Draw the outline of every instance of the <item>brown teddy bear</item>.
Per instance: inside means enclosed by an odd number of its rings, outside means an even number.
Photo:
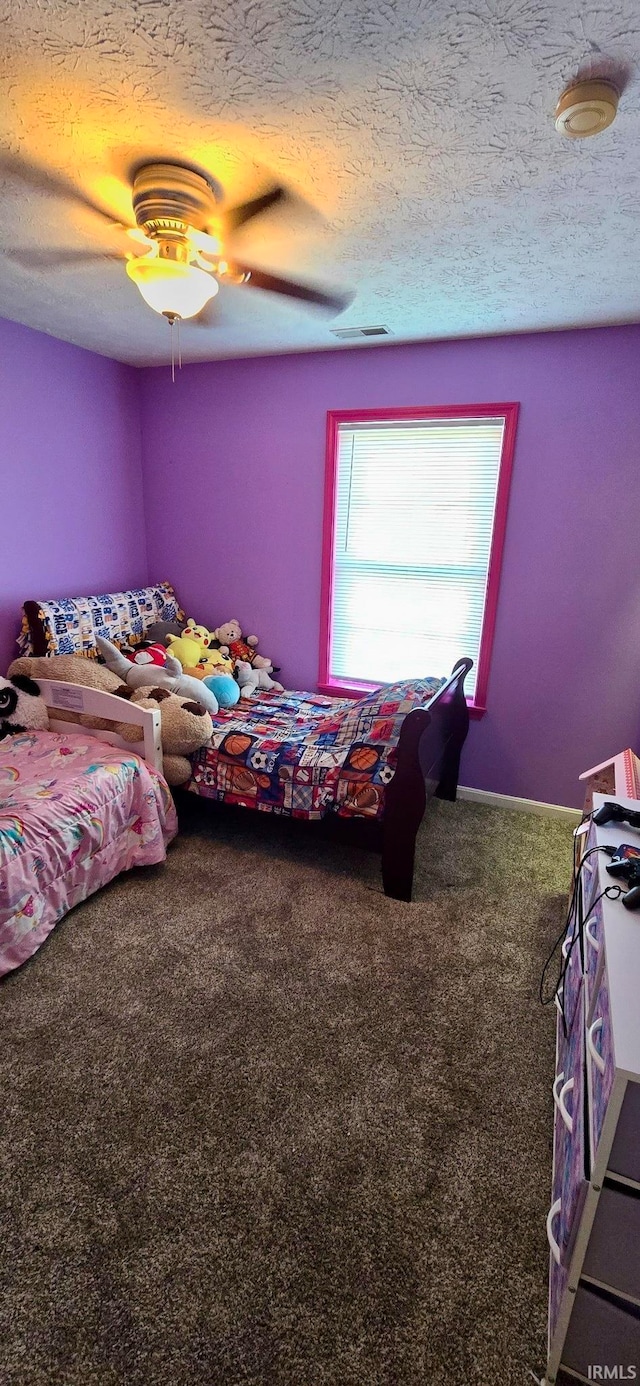
[[[215,640],[222,654],[230,654],[234,662],[241,661],[249,663],[253,668],[264,671],[269,674],[277,672],[270,658],[257,653],[258,637],[254,635],[244,636],[239,622],[236,617],[231,619],[210,633],[210,640]]]
[[[42,657],[19,657],[10,666],[9,677],[19,674],[38,679],[55,679],[119,695],[153,709],[159,708],[161,715],[161,741],[163,752],[163,771],[169,784],[173,786],[186,782],[192,770],[186,756],[208,743],[214,730],[211,718],[202,706],[194,700],[159,689],[142,688],[132,689],[125,685],[116,674],[94,660],[75,655],[57,655]],[[129,723],[121,723],[89,715],[65,711],[65,719],[100,730],[113,730],[125,740],[136,741],[139,736],[139,728]],[[160,692],[167,696],[159,698]]]

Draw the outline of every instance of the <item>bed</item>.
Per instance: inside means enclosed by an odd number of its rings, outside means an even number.
[[[359,700],[331,698],[310,693],[267,693],[217,715],[211,744],[192,756],[192,777],[182,789],[220,803],[272,813],[325,826],[333,834],[381,851],[384,893],[402,900],[411,900],[416,836],[429,797],[456,799],[460,756],[469,722],[463,683],[472,661],[461,659],[448,679],[412,680],[386,686]]]
[[[192,777],[183,788],[207,801],[240,809],[247,808],[303,820],[381,852],[384,893],[406,902],[411,899],[416,836],[429,797],[456,798],[461,751],[470,725],[463,683],[473,661],[459,659],[448,679],[413,679],[382,687],[357,700],[330,698],[310,692],[266,693],[217,714],[211,745],[194,755]],[[171,584],[164,583],[136,592],[44,602],[25,602],[21,650],[26,653],[74,652],[94,656],[96,636],[107,628],[114,643],[136,643],[155,619],[171,619],[180,608]]]
[[[135,866],[162,862],[169,842],[178,830],[173,798],[160,772],[159,714],[133,706],[114,696],[55,682],[40,681],[41,690],[48,705],[51,730],[19,733],[0,742],[0,977],[18,967],[35,953],[62,916],[121,872]],[[141,729],[139,743],[124,742],[114,733],[94,730],[68,722],[68,710],[120,722],[131,721]]]

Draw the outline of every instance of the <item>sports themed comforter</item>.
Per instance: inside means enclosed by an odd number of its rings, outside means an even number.
[[[332,810],[343,816],[382,817],[386,787],[395,773],[398,738],[405,715],[416,706],[425,705],[443,683],[442,679],[408,680],[383,687],[360,700],[331,698],[307,693],[265,693],[216,715],[212,743],[192,756],[192,776],[187,787],[193,793],[235,804],[299,818],[319,819]]]
[[[160,862],[166,856],[166,846],[178,829],[173,799],[163,778],[143,761],[96,739],[82,735],[40,731],[11,736],[0,743],[0,977],[33,955],[59,919],[69,910],[122,871],[134,866]]]

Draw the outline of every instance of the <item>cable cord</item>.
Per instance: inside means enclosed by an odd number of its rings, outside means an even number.
[[[571,924],[576,906],[578,885],[583,867],[588,857],[600,851],[599,846],[590,849],[583,855],[579,867],[574,870],[573,882],[566,919],[562,929],[555,941],[543,967],[540,983],[539,993],[541,1004],[547,1005],[552,1003],[557,989],[557,985],[550,996],[544,999],[544,983],[547,971],[558,948],[562,943]],[[575,844],[574,846],[574,863],[575,861]]]
[[[584,927],[603,895],[616,900],[622,892],[619,887],[606,887],[594,901],[586,917],[580,920],[572,939],[566,956],[562,960],[557,978],[553,989],[549,995],[545,995],[545,983],[548,971],[559,947],[563,944],[572,923],[577,903],[581,873],[588,858],[598,853],[609,854],[607,848],[599,845],[590,848],[583,855],[577,868],[575,868],[576,845],[574,840],[574,877],[567,915],[563,929],[556,939],[542,969],[539,987],[539,1001],[544,1006],[554,1003],[559,995],[565,1037],[568,1032],[564,1007],[564,995],[560,996],[561,989],[564,981],[573,949],[578,938],[582,939]]]

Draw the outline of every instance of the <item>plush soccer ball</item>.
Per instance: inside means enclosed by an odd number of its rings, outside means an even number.
[[[30,730],[46,730],[49,726],[48,712],[37,683],[25,674],[16,674],[11,678],[0,678],[0,741],[8,736]]]

